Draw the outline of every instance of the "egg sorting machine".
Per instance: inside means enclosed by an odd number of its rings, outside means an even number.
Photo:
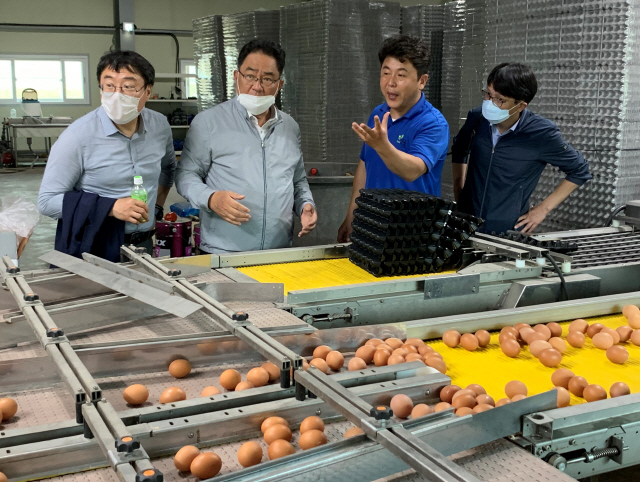
[[[481,260],[455,273],[295,291],[278,284],[254,282],[243,266],[293,265],[326,260],[344,261],[345,245],[159,261],[128,248],[122,248],[130,262],[115,265],[87,256],[85,262],[54,253],[45,258],[62,269],[21,273],[5,258],[0,269],[7,292],[3,292],[0,342],[5,348],[0,366],[3,391],[13,393],[28,404],[47,394],[42,416],[0,432],[0,468],[15,481],[62,474],[108,465],[113,469],[86,473],[84,480],[110,480],[114,473],[122,480],[159,480],[161,471],[171,481],[170,469],[162,457],[187,444],[213,445],[256,436],[260,421],[270,414],[282,415],[293,424],[316,412],[328,421],[345,418],[364,429],[366,434],[216,478],[220,480],[301,480],[334,476],[334,480],[375,480],[413,468],[423,480],[479,480],[474,463],[486,465],[496,451],[506,458],[507,473],[513,473],[513,466],[534,467],[541,480],[571,480],[554,466],[577,478],[639,463],[640,454],[636,431],[640,416],[640,397],[635,395],[555,410],[555,395],[547,393],[470,417],[455,418],[449,411],[406,422],[384,422],[384,411],[371,410],[401,392],[417,401],[432,402],[450,379],[418,362],[326,376],[317,370],[297,371],[291,381],[290,369],[302,366],[301,356],[323,343],[349,354],[367,338],[393,336],[432,338],[454,326],[465,331],[495,329],[520,322],[535,323],[617,313],[625,303],[640,303],[635,217],[628,216],[626,226],[546,236],[579,240],[580,249],[571,259],[553,254],[561,262],[574,264],[564,280],[571,301],[556,302],[561,292],[560,281],[545,267],[527,260],[547,255],[543,249],[485,236],[474,237],[466,250],[467,260]],[[248,365],[267,358],[281,368],[281,385],[132,409],[122,404],[119,387],[145,374],[162,372],[175,356],[183,356],[212,376],[230,364]],[[474,457],[457,456],[457,466],[446,457],[476,447]],[[497,464],[489,478],[506,471]],[[50,401],[60,399],[61,414]],[[512,444],[502,439],[519,433]]]

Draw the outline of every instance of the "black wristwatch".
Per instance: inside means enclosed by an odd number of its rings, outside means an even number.
[[[161,206],[157,204],[155,204],[155,217],[156,221],[161,221],[163,220],[164,210],[163,206]]]

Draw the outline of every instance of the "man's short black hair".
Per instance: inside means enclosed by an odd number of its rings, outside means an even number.
[[[386,39],[383,43],[379,51],[378,55],[381,67],[387,57],[391,57],[401,62],[409,61],[417,71],[419,80],[424,75],[429,73],[429,69],[431,62],[431,55],[428,45],[421,38],[404,35],[397,35]]]
[[[257,39],[253,39],[243,46],[238,56],[237,67],[239,69],[249,54],[257,52],[260,52],[275,59],[277,65],[278,73],[282,75],[285,65],[286,54],[280,45],[268,40]]]
[[[117,72],[119,72],[124,69],[141,76],[145,82],[145,86],[150,85],[154,85],[155,77],[155,70],[151,64],[142,56],[138,53],[133,51],[125,51],[119,50],[112,51],[102,56],[98,63],[97,70],[97,78],[99,83],[104,70],[108,68]]]
[[[498,93],[504,96],[513,98],[517,101],[531,102],[537,93],[537,80],[531,68],[527,65],[519,63],[503,63],[496,66],[490,73],[487,79],[487,85],[492,87]]]

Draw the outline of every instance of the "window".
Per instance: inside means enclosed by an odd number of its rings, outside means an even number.
[[[189,77],[182,80],[183,93],[185,97],[190,98],[190,97],[197,98],[196,76],[196,66],[194,60],[180,59],[180,68],[182,74],[186,74],[193,75],[193,77]],[[1,89],[1,83],[0,86]]]
[[[88,83],[88,56],[32,55],[14,55],[0,54],[0,103],[5,104],[21,103],[23,90],[30,88],[37,90],[38,100],[42,103],[79,104],[90,104],[90,95]]]

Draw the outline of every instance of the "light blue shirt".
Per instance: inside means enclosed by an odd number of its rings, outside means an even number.
[[[513,126],[507,131],[501,134],[498,129],[496,125],[491,124],[491,129],[493,145],[494,147],[497,143],[499,138],[511,131],[515,131],[516,127],[517,127],[520,120],[520,117]]]
[[[56,219],[61,219],[64,194],[75,189],[114,199],[129,198],[133,187],[133,176],[140,175],[143,179],[143,185],[148,192],[149,221],[143,224],[125,223],[125,233],[150,231],[155,225],[154,211],[159,185],[172,187],[176,165],[171,129],[165,116],[157,112],[145,108],[141,112],[141,119],[138,130],[129,138],[119,131],[103,109],[99,107],[71,124],[62,134],[52,147],[40,188],[38,199],[38,209],[41,214]]]

